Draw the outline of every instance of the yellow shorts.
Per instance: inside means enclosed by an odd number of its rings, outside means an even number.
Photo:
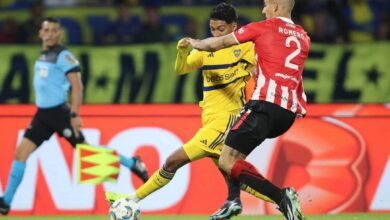
[[[233,112],[228,112],[206,116],[202,116],[202,123],[203,127],[199,129],[193,138],[183,145],[183,148],[190,160],[193,161],[200,159],[204,157],[210,157],[219,158],[224,141],[225,136],[227,132],[239,116],[237,110],[237,113]]]

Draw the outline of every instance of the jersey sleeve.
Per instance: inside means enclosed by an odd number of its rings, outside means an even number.
[[[238,31],[233,32],[233,34],[236,39],[238,43],[242,43],[250,41],[254,42],[256,38],[258,38],[260,35],[261,34],[257,23],[251,23],[249,24],[244,26],[237,30]]]
[[[243,59],[244,59],[248,62],[254,66],[256,66],[256,60],[255,55],[254,44],[250,42],[248,42],[244,44],[244,52]]]
[[[66,74],[67,74],[71,72],[79,72],[80,70],[80,66],[79,62],[70,51],[67,50],[63,50],[59,55],[57,62],[58,67]]]
[[[197,50],[192,50],[189,54],[187,49],[183,49],[179,48],[177,54],[175,65],[175,70],[177,74],[184,74],[189,73],[200,68],[202,65],[202,61],[203,61],[201,52]]]

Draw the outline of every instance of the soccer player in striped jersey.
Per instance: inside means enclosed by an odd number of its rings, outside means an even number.
[[[121,197],[129,197],[138,202],[157,190],[169,183],[179,168],[188,163],[206,157],[212,158],[217,165],[218,159],[222,148],[225,135],[237,118],[241,109],[246,102],[245,91],[248,79],[250,78],[256,64],[254,53],[253,43],[250,42],[238,45],[215,52],[206,52],[195,50],[190,51],[190,47],[189,38],[184,38],[178,42],[175,69],[176,73],[180,75],[189,73],[195,70],[201,69],[203,78],[203,99],[199,104],[202,109],[202,126],[195,135],[194,137],[168,157],[162,168],[155,172],[147,182],[136,190],[135,195],[118,194],[107,192],[106,197],[110,203]],[[210,14],[210,19],[209,23],[211,32],[213,36],[221,36],[229,34],[237,29],[237,15],[235,9],[231,4],[221,3],[214,8]],[[240,198],[240,186],[238,181],[225,178],[228,186],[228,196],[226,201],[219,210],[209,217],[211,220],[228,219],[242,211],[242,206]],[[243,190],[261,197],[258,193],[246,186],[242,186]]]
[[[219,165],[226,174],[266,196],[279,205],[279,209],[288,220],[304,219],[295,190],[291,187],[285,188],[280,188],[272,183],[260,174],[253,165],[244,159],[260,144],[267,138],[274,138],[286,132],[292,125],[297,117],[303,117],[306,113],[306,98],[302,83],[302,74],[304,65],[309,53],[310,39],[302,27],[294,23],[291,19],[291,15],[294,5],[294,0],[264,0],[263,12],[266,17],[266,21],[253,22],[228,35],[200,40],[190,39],[193,48],[204,51],[213,51],[247,42],[254,42],[257,60],[256,75],[257,81],[255,89],[250,101],[246,105],[239,119],[228,133],[219,161]]]

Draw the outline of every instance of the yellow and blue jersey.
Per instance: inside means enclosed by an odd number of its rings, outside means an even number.
[[[256,64],[254,48],[252,42],[248,42],[246,43],[237,45],[213,52],[199,51],[194,49],[189,53],[188,48],[178,48],[178,51],[175,66],[176,73],[181,74],[186,74],[198,69],[202,69],[203,81],[203,99],[199,104],[203,111],[202,116],[224,112],[239,111],[245,103],[245,87],[248,80],[253,69]]]

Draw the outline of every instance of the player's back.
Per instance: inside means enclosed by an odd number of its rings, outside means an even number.
[[[264,23],[259,25],[263,26],[263,32],[260,38],[257,39],[254,46],[258,56],[258,62],[262,65],[263,73],[273,76],[277,73],[283,73],[288,75],[297,77],[302,73],[304,64],[309,52],[310,43],[310,39],[301,26],[295,24],[280,18],[275,18],[264,21]]]
[[[244,42],[250,40],[255,43],[255,50],[257,58],[257,73],[258,81],[252,99],[259,100],[264,100],[281,106],[296,113],[305,113],[305,107],[306,103],[302,83],[302,75],[304,64],[308,56],[310,44],[310,39],[302,27],[293,23],[290,19],[278,17],[259,22],[255,22],[243,27],[235,35],[239,42]]]

